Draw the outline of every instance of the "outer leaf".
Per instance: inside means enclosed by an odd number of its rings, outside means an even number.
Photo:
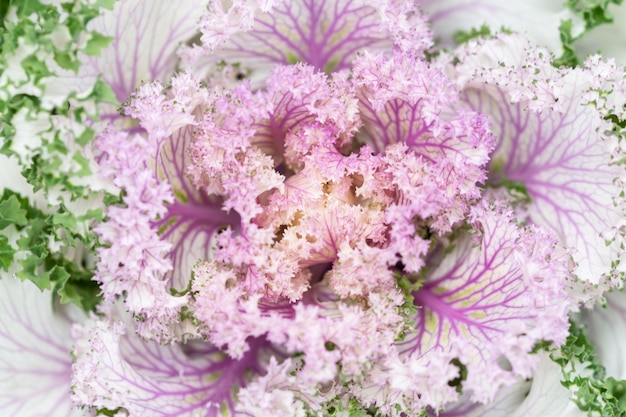
[[[18,272],[17,276],[21,279],[31,281],[41,290],[47,290],[51,288],[51,282],[54,272],[60,270],[56,269],[45,271],[43,268],[44,260],[48,253],[46,250],[41,258],[33,254],[22,260],[20,260],[20,265],[22,266],[22,270]]]
[[[218,50],[212,59],[241,63],[244,67],[259,70],[262,75],[267,73],[271,65],[303,62],[323,71],[329,72],[348,68],[356,53],[361,49],[388,50],[395,43],[405,50],[421,52],[431,44],[427,27],[414,3],[403,1],[397,2],[385,1],[374,3],[358,0],[300,0],[296,1],[274,1],[262,6],[263,12],[258,12],[256,4],[236,0],[228,9],[220,2],[214,0],[200,22],[201,38],[204,53],[198,48],[187,52],[190,59],[195,55]]]
[[[465,64],[457,66],[459,77],[469,76],[470,80],[464,86],[464,101],[473,109],[487,114],[492,117],[498,144],[491,163],[491,181],[497,185],[502,177],[523,184],[531,201],[527,208],[531,222],[552,228],[558,235],[563,245],[576,249],[573,256],[577,264],[575,272],[583,282],[602,285],[596,292],[601,293],[608,277],[616,286],[620,275],[617,260],[622,257],[624,237],[619,228],[624,218],[623,186],[620,180],[625,168],[617,162],[621,153],[615,139],[607,134],[613,127],[604,120],[614,109],[613,100],[621,101],[623,87],[612,81],[613,77],[620,79],[622,71],[598,60],[588,62],[588,69],[558,70],[551,67],[548,52],[531,47],[521,36],[505,36],[468,50],[468,54],[461,59]]]
[[[411,358],[437,365],[440,357],[456,357],[467,369],[467,380],[463,383],[463,390],[471,392],[471,400],[486,403],[492,400],[499,388],[514,383],[516,374],[528,378],[537,365],[537,358],[528,354],[539,340],[552,340],[559,344],[564,342],[568,329],[567,314],[572,304],[565,290],[567,273],[563,260],[553,256],[554,239],[539,230],[521,231],[512,221],[512,215],[496,206],[491,208],[478,207],[473,212],[472,221],[482,229],[477,247],[468,236],[460,238],[454,248],[428,276],[423,286],[412,294],[418,308],[415,320],[415,332],[399,344],[399,349]],[[510,365],[503,366],[500,361],[505,357]]]
[[[626,37],[626,28],[619,22],[623,22],[626,16],[626,5],[616,6],[611,4],[612,7],[606,7],[605,12],[612,15],[613,23],[600,26],[590,30],[579,40],[576,43],[576,48],[582,57],[597,53],[603,54],[603,56],[615,58],[618,63],[622,65],[626,65],[626,44],[624,40]],[[603,0],[602,3],[607,3]]]
[[[583,417],[588,415],[580,410],[571,400],[571,392],[561,385],[561,369],[549,359],[548,354],[541,354],[541,358],[532,380],[519,380],[514,385],[502,389],[491,404],[483,405],[472,404],[466,401],[451,407],[447,407],[445,412],[438,414],[442,417],[501,417],[505,416],[516,417]]]
[[[12,157],[8,163],[2,160],[3,173],[2,186],[19,192],[22,209],[26,210],[27,222],[18,228],[20,236],[17,240],[20,252],[14,257],[21,262],[13,267],[19,277],[33,281],[42,288],[54,287],[55,292],[61,293],[64,288],[76,290],[61,294],[64,301],[75,301],[84,308],[93,308],[97,296],[94,292],[96,285],[89,280],[90,276],[82,265],[82,249],[92,249],[93,236],[89,231],[89,225],[94,218],[92,208],[99,205],[97,193],[102,190],[102,184],[93,176],[88,176],[94,164],[89,147],[84,147],[90,138],[91,129],[83,125],[88,118],[90,126],[98,116],[96,100],[100,97],[77,97],[78,91],[90,94],[91,85],[80,90],[78,81],[59,91],[49,91],[47,87],[52,78],[63,71],[54,60],[68,68],[76,68],[79,64],[77,57],[85,39],[91,35],[85,25],[98,14],[100,2],[58,2],[20,1],[13,2],[4,24],[0,65],[0,86],[3,140],[1,152]],[[15,248],[15,237],[9,237],[10,242]]]
[[[81,59],[83,63],[78,76],[65,73],[62,77],[52,80],[48,87],[54,91],[72,90],[86,91],[96,80],[99,75],[111,88],[119,102],[124,102],[141,83],[150,80],[167,81],[176,68],[177,60],[175,52],[179,45],[193,36],[197,19],[206,6],[203,0],[185,0],[177,3],[175,8],[169,1],[160,0],[147,3],[128,0],[121,0],[116,2],[111,12],[107,12],[96,18],[90,24],[90,28],[95,32],[87,42],[85,52],[89,55]],[[110,117],[115,117],[115,112],[111,111]]]
[[[93,27],[105,36],[110,36],[114,38],[109,48],[105,49],[99,58],[93,58],[86,63],[96,73],[102,74],[105,82],[110,85],[118,100],[123,102],[143,80],[166,80],[174,71],[177,62],[175,52],[179,45],[195,33],[195,23],[205,6],[205,2],[198,0],[185,0],[177,3],[175,8],[170,1],[155,1],[148,3],[123,0],[114,5],[113,12],[102,16],[99,20],[93,20]]]
[[[45,9],[46,5],[41,3],[39,0],[26,0],[22,2],[16,2],[17,12],[18,17],[27,17],[34,13],[40,13]]]
[[[583,20],[585,32],[580,33],[580,27],[575,27],[571,20],[562,21],[560,28],[561,39],[563,43],[564,54],[555,61],[556,64],[560,64],[574,66],[579,65],[580,61],[576,54],[576,49],[572,43],[584,36],[586,31],[589,31],[598,26],[613,22],[613,15],[609,10],[609,6],[615,4],[621,4],[623,0],[593,0],[589,1],[569,0],[565,3],[568,7],[578,18]],[[594,54],[597,51],[589,51]],[[581,26],[577,21],[577,26]]]
[[[0,252],[0,267],[13,273],[23,280],[29,280],[36,284],[41,290],[53,288],[54,293],[60,296],[62,303],[73,302],[87,311],[93,309],[97,303],[99,290],[96,283],[91,281],[92,273],[84,264],[87,256],[85,248],[92,237],[91,233],[84,231],[86,224],[101,218],[100,212],[87,210],[85,214],[78,216],[72,213],[63,205],[56,208],[56,214],[47,215],[30,204],[41,204],[41,196],[33,196],[27,184],[20,184],[25,181],[20,177],[19,181],[15,181],[18,188],[24,189],[28,197],[17,194],[5,188],[2,201],[16,203],[28,222],[22,225],[14,223],[14,227],[5,228],[0,235],[0,239],[3,243]],[[75,211],[83,211],[85,207],[77,207]],[[54,250],[60,246],[62,250]]]
[[[589,336],[595,347],[600,363],[606,368],[608,376],[626,380],[626,293],[623,291],[617,291],[608,295],[606,307],[599,306],[585,315]]]
[[[435,37],[446,46],[451,45],[454,35],[459,31],[467,32],[484,24],[493,29],[506,28],[517,32],[524,33],[531,38],[534,43],[548,48],[555,53],[561,53],[561,43],[559,35],[559,27],[561,20],[573,17],[573,13],[563,6],[563,1],[557,0],[536,0],[504,3],[494,0],[422,0],[420,3],[425,12],[429,15]]]
[[[51,292],[41,292],[31,283],[23,283],[3,273],[0,282],[0,414],[7,416],[40,417],[82,417],[84,413],[74,408],[70,398],[72,365],[70,328],[71,322],[63,310],[53,310]]]
[[[73,373],[74,399],[78,404],[99,409],[105,408],[111,410],[122,408],[127,410],[129,417],[153,416],[158,417],[190,417],[194,416],[215,417],[224,415],[237,416],[246,415],[234,413],[236,391],[247,384],[251,377],[264,371],[264,366],[259,358],[268,343],[261,340],[251,341],[253,348],[239,360],[234,360],[210,345],[199,342],[186,345],[177,344],[162,346],[155,342],[144,342],[122,321],[93,320],[85,326],[76,330],[75,364]]]

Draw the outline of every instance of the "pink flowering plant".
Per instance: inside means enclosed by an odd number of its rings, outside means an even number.
[[[0,412],[5,416],[228,417],[622,416],[626,414],[625,185],[626,78],[621,64],[599,55],[584,56],[576,45],[598,25],[611,25],[615,1],[502,6],[493,1],[357,1],[235,1],[35,0],[0,6],[3,27],[0,62],[2,129],[0,196]],[[518,25],[530,14],[544,24],[534,32]]]

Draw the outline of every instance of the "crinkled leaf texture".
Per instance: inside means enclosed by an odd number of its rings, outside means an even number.
[[[168,325],[179,321],[178,314],[186,299],[184,295],[174,297],[171,292],[185,292],[191,279],[191,269],[196,262],[210,257],[212,239],[220,227],[227,226],[238,229],[240,220],[237,213],[223,211],[224,199],[218,195],[210,196],[198,189],[188,177],[189,157],[194,131],[199,129],[206,106],[210,105],[208,93],[194,77],[181,73],[167,88],[158,82],[147,83],[140,88],[125,108],[126,114],[137,119],[145,130],[135,129],[141,133],[131,134],[126,131],[106,131],[96,141],[101,154],[99,162],[102,174],[124,191],[124,207],[108,207],[109,220],[97,226],[96,231],[107,246],[99,250],[100,261],[95,279],[101,282],[105,299],[109,300],[125,292],[128,310],[144,318],[142,332],[146,337],[181,337],[169,333]]]
[[[498,143],[491,164],[491,182],[497,185],[512,181],[522,185],[531,199],[526,208],[533,223],[551,228],[557,233],[562,244],[572,249],[576,276],[584,282],[601,285],[591,293],[602,293],[609,284],[620,285],[623,274],[624,238],[623,164],[617,163],[623,154],[616,137],[610,135],[613,126],[604,119],[615,111],[622,112],[609,100],[623,98],[623,83],[613,81],[622,79],[623,71],[596,58],[588,61],[585,68],[560,70],[551,66],[549,52],[533,47],[524,37],[513,35],[470,45],[458,54],[461,64],[455,67],[455,73],[463,91],[463,99],[469,107],[491,116]],[[593,298],[593,294],[587,294],[582,299]],[[606,99],[608,90],[613,93]]]
[[[72,287],[80,287],[82,283],[73,273],[69,275],[55,260],[76,252],[73,246],[90,249],[96,244],[90,229],[92,223],[102,217],[104,194],[120,192],[96,174],[96,161],[89,143],[105,122],[121,119],[113,104],[126,100],[143,79],[168,79],[176,67],[175,49],[194,33],[194,24],[204,7],[203,1],[181,1],[173,8],[170,2],[158,1],[146,3],[125,0],[117,2],[114,9],[97,16],[99,2],[72,2],[61,5],[59,1],[36,10],[38,14],[21,15],[10,38],[19,47],[15,54],[10,54],[11,42],[3,42],[3,54],[9,58],[7,71],[2,71],[3,94],[16,92],[10,85],[20,86],[18,93],[3,110],[16,113],[5,118],[15,129],[15,135],[9,139],[3,152],[12,153],[19,157],[24,175],[32,186],[48,199],[50,207],[33,202],[55,221],[44,230],[33,230],[32,236],[46,244],[46,248],[28,256],[23,275],[43,278],[53,273],[52,279],[64,301],[73,298],[80,301],[80,297],[69,293]],[[114,42],[98,54],[98,49],[108,43],[107,36],[115,37]],[[85,51],[79,55],[80,62],[74,62],[74,49]],[[80,277],[90,279],[91,272],[84,272]],[[87,32],[81,27],[89,21]],[[21,65],[24,58],[28,58],[27,65]],[[29,225],[37,225],[33,218]],[[92,301],[84,306],[93,307]]]
[[[196,277],[193,290],[196,295],[194,309],[210,341],[223,348],[233,357],[242,357],[251,347],[249,341],[263,336],[277,345],[283,346],[285,351],[303,360],[296,373],[300,395],[326,396],[316,390],[333,380],[339,371],[337,364],[341,361],[343,376],[358,375],[365,368],[389,351],[403,321],[393,308],[402,302],[402,295],[391,289],[385,294],[370,294],[367,309],[338,299],[326,285],[321,283],[308,290],[301,301],[292,304],[286,301],[272,302],[259,296],[244,296],[247,285],[230,269],[214,263],[199,263],[195,270]],[[310,407],[316,401],[309,399]],[[328,348],[329,342],[334,348]]]
[[[251,348],[247,353],[237,360],[231,358],[211,345],[201,342],[165,345],[140,339],[134,332],[129,318],[123,319],[110,317],[102,319],[93,318],[81,326],[76,326],[73,330],[76,360],[73,369],[72,383],[74,388],[73,400],[78,404],[97,409],[113,409],[122,408],[128,412],[129,417],[214,417],[226,415],[235,416],[251,416],[248,414],[235,412],[237,391],[248,383],[251,377],[266,372],[260,358],[269,345],[261,339],[250,342]],[[267,384],[267,393],[274,388],[271,384]]]
[[[479,183],[483,183],[486,177],[484,168],[493,145],[493,138],[489,132],[489,121],[479,114],[458,109],[458,94],[451,80],[437,68],[433,67],[426,61],[396,52],[391,55],[381,54],[373,55],[366,52],[356,59],[352,71],[353,81],[359,101],[359,109],[363,125],[357,137],[380,153],[385,152],[390,163],[389,171],[398,190],[397,204],[408,218],[418,216],[425,220],[432,216],[431,228],[440,233],[446,233],[467,214],[469,202],[480,197]],[[403,156],[399,149],[394,144],[404,145],[408,151]]]
[[[95,231],[105,246],[98,248],[99,263],[94,277],[101,285],[104,301],[113,301],[118,296],[124,294],[129,311],[135,314],[149,314],[155,323],[155,330],[160,333],[164,331],[162,327],[175,318],[185,299],[174,297],[169,293],[165,275],[173,268],[167,256],[172,246],[169,242],[161,240],[151,222],[167,213],[163,202],[173,202],[173,197],[168,183],[159,183],[145,163],[150,154],[154,154],[156,146],[139,135],[129,136],[127,132],[105,132],[99,139],[97,143],[103,153],[100,161],[102,174],[112,179],[114,184],[125,191],[124,202],[126,207],[110,206],[107,212],[109,220],[96,226]]]
[[[0,414],[4,416],[45,417],[76,417],[86,415],[83,411],[75,409],[70,399],[71,383],[71,339],[70,330],[71,322],[67,311],[53,305],[50,291],[41,292],[31,282],[22,282],[4,273],[0,280]]]
[[[497,395],[493,402],[485,405],[473,404],[466,399],[458,404],[447,408],[444,412],[438,415],[442,417],[578,417],[583,417],[588,415],[580,410],[571,400],[571,392],[561,385],[561,368],[550,360],[549,356],[543,353],[532,380],[519,380],[514,384],[501,390]]]
[[[200,21],[201,45],[185,51],[184,55],[189,62],[204,54],[214,54],[210,59],[215,61],[224,60],[230,63],[238,63],[248,70],[252,69],[266,75],[273,64],[308,63],[319,70],[329,72],[348,68],[356,53],[364,48],[375,50],[390,50],[394,44],[406,51],[421,52],[432,44],[431,37],[425,22],[414,2],[404,1],[393,2],[386,0],[374,3],[360,0],[312,0],[249,2],[239,0],[227,5],[220,1],[213,1]]]
[[[275,165],[280,165],[284,157],[287,138],[291,135],[300,136],[300,130],[307,127],[323,125],[335,135],[345,138],[351,137],[358,125],[358,115],[356,109],[356,101],[348,85],[340,78],[335,80],[318,71],[310,65],[298,64],[296,65],[278,65],[273,68],[270,76],[266,79],[264,93],[257,95],[257,100],[263,100],[269,114],[263,114],[264,107],[261,102],[254,103],[259,107],[253,116],[254,137],[250,138],[250,142],[273,157]]]
[[[499,389],[514,383],[517,376],[531,377],[539,358],[529,354],[538,341],[552,340],[558,345],[565,341],[568,328],[568,314],[573,304],[566,290],[568,274],[565,261],[554,249],[555,238],[542,230],[534,228],[520,229],[514,221],[512,213],[498,203],[482,203],[472,210],[470,220],[480,232],[474,239],[467,235],[459,237],[451,251],[435,263],[421,288],[412,292],[417,310],[415,318],[415,332],[399,343],[398,348],[403,355],[402,360],[409,364],[417,361],[427,368],[429,363],[441,368],[441,358],[457,358],[467,369],[467,379],[462,383],[464,392],[469,393],[472,401],[486,403],[492,401]],[[451,399],[443,395],[438,399],[445,402]],[[427,404],[438,409],[444,404]],[[435,392],[428,392],[428,396],[435,396]]]

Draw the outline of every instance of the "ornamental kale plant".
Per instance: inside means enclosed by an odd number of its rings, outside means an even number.
[[[623,66],[600,55],[582,56],[579,45],[596,26],[611,24],[615,1],[502,6],[491,1],[376,1],[200,1],[77,0],[69,1],[12,1],[1,7],[0,85],[2,120],[0,219],[0,411],[7,416],[287,417],[526,416],[620,416],[626,414],[626,369],[624,362],[625,168],[626,84]],[[526,32],[529,19],[542,26]]]

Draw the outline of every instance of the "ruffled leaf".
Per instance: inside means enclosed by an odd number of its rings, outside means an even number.
[[[595,352],[595,347],[585,333],[584,328],[572,321],[569,335],[564,345],[558,350],[551,354],[551,358],[561,367],[562,375],[562,384],[572,392],[572,398],[581,410],[586,412],[589,416],[598,414],[603,415],[622,415],[626,410],[626,404],[624,394],[626,383],[625,379],[617,380],[612,377],[607,377],[605,369]],[[591,323],[598,324],[600,328],[604,327],[601,316]],[[616,364],[612,360],[607,358],[609,364]],[[611,334],[611,344],[615,340]],[[612,370],[612,372],[619,372],[619,370]],[[597,329],[596,334],[600,333]]]
[[[327,0],[320,2],[306,0],[293,2],[271,1],[263,3],[237,1],[230,6],[216,0],[203,16],[200,23],[201,45],[185,52],[188,60],[192,61],[202,54],[216,54],[211,59],[236,63],[265,75],[272,65],[304,62],[321,71],[330,72],[348,68],[356,53],[361,49],[388,50],[395,44],[408,52],[421,52],[432,44],[429,32],[415,4],[403,1],[397,2],[385,1],[374,4],[362,1]]]
[[[293,304],[285,300],[272,301],[257,294],[253,296],[243,296],[250,291],[242,273],[214,262],[197,264],[193,286],[196,316],[204,326],[204,331],[212,342],[223,347],[234,357],[241,357],[250,350],[250,339],[265,337],[301,363],[297,368],[297,381],[303,396],[318,392],[321,402],[325,396],[317,390],[336,377],[339,362],[344,376],[356,376],[364,369],[368,368],[372,361],[388,352],[402,325],[402,320],[395,310],[396,306],[402,302],[402,296],[392,289],[383,294],[371,293],[367,299],[367,306],[339,300],[325,283],[316,284],[304,294],[303,299]],[[215,300],[221,300],[218,306]]]
[[[143,317],[146,337],[167,337],[167,325],[178,322],[178,314],[186,299],[185,294],[192,277],[192,267],[198,260],[211,258],[212,239],[221,227],[239,228],[240,218],[236,212],[223,210],[224,198],[220,195],[207,195],[193,183],[193,176],[189,177],[195,133],[201,128],[204,110],[213,103],[208,91],[189,75],[183,74],[173,79],[167,88],[157,82],[146,84],[140,89],[125,108],[126,115],[135,117],[147,132],[147,138],[140,135],[129,136],[127,132],[107,132],[98,139],[97,144],[102,153],[100,160],[101,172],[124,192],[123,201],[127,207],[110,207],[108,211],[109,220],[97,227],[96,231],[108,246],[99,250],[101,260],[96,277],[102,284],[104,297],[109,300],[126,291],[126,301],[130,311]]]
[[[494,132],[498,140],[491,164],[491,182],[496,185],[510,183],[521,184],[530,199],[527,208],[531,222],[551,228],[557,233],[563,245],[574,248],[573,258],[577,263],[575,274],[584,282],[601,286],[592,292],[601,294],[608,284],[618,285],[624,272],[619,270],[619,259],[623,259],[623,221],[624,217],[623,184],[624,166],[618,163],[622,152],[615,136],[611,136],[612,126],[604,119],[614,111],[623,112],[610,101],[612,97],[623,97],[620,82],[622,71],[597,59],[588,61],[586,69],[558,70],[551,66],[548,52],[533,47],[521,36],[503,36],[468,49],[461,53],[462,64],[455,67],[464,91],[464,100],[471,109],[488,114],[493,120]],[[594,297],[591,293],[582,298]]]
[[[269,115],[255,120],[256,133],[250,142],[274,157],[275,165],[280,165],[284,159],[286,137],[290,135],[300,136],[299,130],[311,125],[324,125],[328,130],[317,134],[330,134],[334,137],[340,137],[345,142],[354,132],[358,125],[358,118],[355,97],[349,86],[341,78],[332,79],[309,65],[298,64],[290,66],[278,66],[274,68],[271,75],[266,81],[265,99],[268,103]]]
[[[133,333],[127,322],[114,320],[109,321],[93,319],[82,327],[74,329],[76,362],[73,367],[72,383],[74,388],[73,399],[78,405],[108,410],[123,409],[132,417],[149,415],[161,417],[187,417],[199,415],[210,417],[216,417],[226,414],[234,416],[243,415],[235,412],[236,394],[239,388],[246,386],[252,376],[266,372],[261,357],[268,344],[262,341],[252,342],[255,347],[238,360],[232,359],[214,347],[205,343],[175,344],[164,346],[157,343],[144,341]]]
[[[26,213],[22,208],[20,203],[15,195],[11,195],[6,198],[1,199],[0,208],[0,229],[4,228],[10,224],[14,224],[18,226],[25,226],[27,222]]]
[[[385,219],[391,230],[388,250],[397,253],[407,272],[417,273],[423,265],[422,257],[429,248],[428,237],[434,233],[440,234],[447,233],[466,216],[471,203],[480,196],[479,183],[485,180],[484,166],[488,161],[488,156],[494,140],[488,132],[489,123],[484,116],[456,109],[458,97],[451,80],[438,69],[421,60],[397,52],[391,55],[364,53],[355,60],[352,79],[358,99],[363,126],[357,137],[382,155],[382,160],[386,167],[380,170],[387,175],[385,189],[393,188],[394,203],[386,208]]]
[[[528,378],[537,365],[537,358],[529,354],[538,341],[551,340],[558,344],[564,343],[568,328],[567,315],[573,304],[566,291],[568,273],[565,262],[553,249],[555,242],[550,235],[539,230],[520,230],[513,221],[511,213],[496,205],[495,207],[476,207],[470,220],[481,230],[476,246],[468,236],[459,238],[454,247],[432,270],[419,290],[412,292],[418,310],[415,319],[415,332],[399,344],[399,350],[410,358],[417,358],[427,363],[440,357],[455,356],[467,369],[467,380],[462,383],[464,391],[470,392],[472,400],[485,403],[492,401],[498,389],[513,384],[516,374]],[[502,365],[503,357],[509,365]]]
[[[159,183],[146,166],[146,159],[155,152],[155,146],[138,135],[131,137],[125,132],[107,133],[101,136],[98,143],[103,153],[101,158],[102,174],[111,177],[115,185],[126,191],[124,201],[127,207],[110,207],[107,212],[109,220],[99,225],[94,229],[105,246],[98,249],[100,261],[94,278],[100,283],[104,299],[110,301],[125,292],[127,296],[126,302],[130,311],[136,314],[143,314],[150,312],[160,318],[158,329],[165,325],[176,316],[185,300],[170,296],[164,276],[171,270],[171,265],[166,256],[171,248],[170,242],[160,240],[157,233],[151,222],[167,212],[163,202],[173,202],[173,196],[167,183]]]
[[[193,127],[184,127],[175,133],[162,144],[158,152],[155,175],[171,185],[175,200],[167,206],[167,213],[154,222],[153,227],[157,228],[160,239],[171,242],[173,246],[169,254],[172,264],[172,270],[167,275],[170,287],[180,290],[185,289],[189,282],[194,264],[199,260],[205,260],[211,257],[212,240],[219,229],[227,226],[238,227],[240,220],[236,212],[226,213],[221,207],[222,199],[215,196],[208,196],[195,187],[187,175],[187,171],[191,163],[189,153],[190,146],[193,138]]]

